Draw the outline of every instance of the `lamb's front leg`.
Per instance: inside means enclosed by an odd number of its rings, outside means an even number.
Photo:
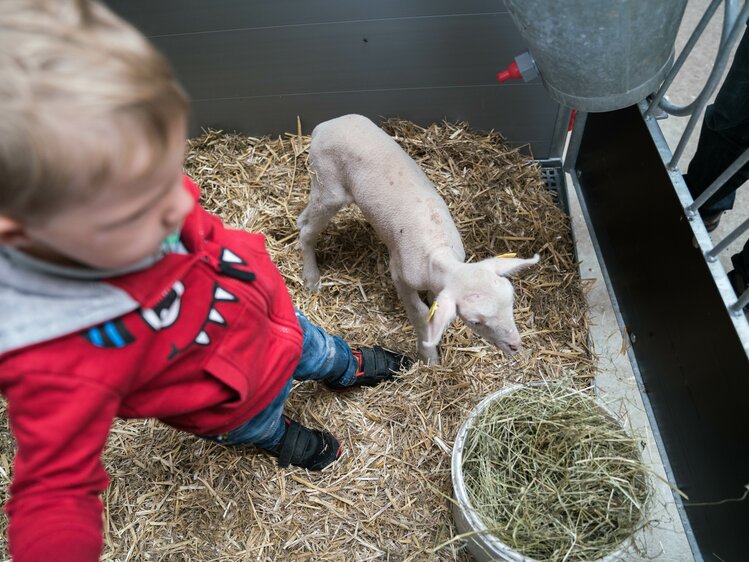
[[[406,313],[416,332],[418,355],[423,362],[434,365],[439,364],[439,356],[436,345],[429,346],[423,343],[427,338],[427,319],[429,312],[429,308],[422,302],[417,291],[413,289],[406,284],[395,275],[393,275],[393,281],[400,299],[404,306]],[[391,271],[393,271],[392,262],[391,264]]]

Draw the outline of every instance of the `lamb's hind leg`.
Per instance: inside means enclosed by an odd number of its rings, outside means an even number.
[[[306,288],[311,291],[317,291],[320,287],[320,274],[316,259],[315,246],[318,237],[327,224],[339,209],[350,202],[350,198],[342,187],[327,185],[323,189],[314,173],[311,180],[311,190],[309,203],[299,216],[297,220],[297,225],[300,231],[299,238],[299,246],[302,254],[303,266],[302,276]]]

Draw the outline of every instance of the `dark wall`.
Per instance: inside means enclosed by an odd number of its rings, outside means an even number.
[[[475,130],[496,129],[515,145],[530,144],[534,157],[548,158],[558,109],[539,82],[498,84],[494,76],[525,48],[501,0],[381,0],[373,1],[351,0],[108,0],[109,6],[142,30],[168,56],[193,99],[194,134],[204,127],[238,130],[251,135],[272,134],[296,130],[297,114],[306,133],[321,121],[350,112],[362,113],[374,119],[399,116],[425,125],[439,120],[468,121]]]

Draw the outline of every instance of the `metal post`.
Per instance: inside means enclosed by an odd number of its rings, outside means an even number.
[[[559,106],[557,117],[555,124],[549,155],[549,159],[561,159],[563,155],[565,145],[572,112],[571,108],[564,106]]]
[[[577,158],[582,137],[585,127],[587,116],[587,112],[578,111],[576,114],[575,121],[571,135],[570,140],[565,158],[564,167],[564,172],[572,173],[573,167]]]

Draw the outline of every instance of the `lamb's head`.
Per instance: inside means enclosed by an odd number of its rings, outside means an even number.
[[[514,354],[522,349],[520,336],[514,320],[513,309],[513,287],[506,277],[540,261],[537,254],[531,259],[505,258],[500,257],[488,259],[474,264],[467,264],[458,270],[435,299],[427,329],[427,345],[436,345],[447,327],[457,315],[477,334],[509,354]]]

